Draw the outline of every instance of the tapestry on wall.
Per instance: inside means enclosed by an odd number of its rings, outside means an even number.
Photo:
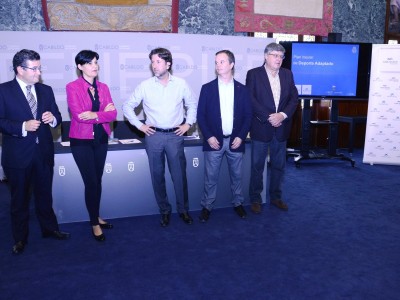
[[[327,36],[329,32],[332,32],[333,14],[333,0],[271,0],[267,1],[263,0],[235,0],[235,32],[263,32],[282,33],[308,35]]]
[[[78,31],[134,31],[177,32],[177,17],[174,17],[178,10],[178,0],[42,0],[43,12],[47,30]]]

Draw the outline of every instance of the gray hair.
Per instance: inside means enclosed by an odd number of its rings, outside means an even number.
[[[285,49],[282,45],[275,43],[271,43],[267,45],[264,51],[264,54],[271,53],[273,51],[278,51],[284,53],[285,53],[286,50]]]

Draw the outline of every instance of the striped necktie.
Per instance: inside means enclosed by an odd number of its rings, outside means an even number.
[[[31,91],[31,89],[32,85],[28,85],[26,86],[27,90],[27,99],[32,112],[34,118],[36,119],[37,115],[37,102],[34,96]]]

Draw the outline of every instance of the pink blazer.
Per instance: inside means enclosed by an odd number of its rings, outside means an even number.
[[[93,124],[97,123],[102,125],[109,136],[111,132],[109,123],[115,120],[117,115],[117,110],[105,112],[104,109],[109,103],[113,103],[109,89],[107,85],[97,81],[97,87],[99,95],[100,105],[99,113],[97,111],[98,119],[88,120],[79,120],[78,115],[83,112],[92,110],[92,102],[87,89],[91,86],[81,77],[76,80],[67,84],[66,89],[68,106],[71,117],[71,122],[69,136],[70,138],[85,139],[93,139]]]

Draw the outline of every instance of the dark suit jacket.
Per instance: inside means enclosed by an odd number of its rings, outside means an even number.
[[[26,137],[22,137],[22,126],[23,122],[33,119],[32,113],[26,98],[15,78],[14,80],[0,84],[0,129],[3,138],[2,149],[2,163],[3,167],[16,168],[25,168],[32,160],[36,145],[36,137],[38,137],[40,150],[44,158],[49,165],[54,165],[54,148],[53,139],[50,128],[50,125],[42,123],[36,132],[28,132]],[[51,87],[40,83],[36,83],[35,87],[37,98],[37,119],[40,119],[42,114],[47,111],[51,112],[57,120],[57,125],[61,124],[62,118],[55,100],[54,94]]]
[[[246,85],[250,91],[253,111],[253,115],[250,133],[251,139],[265,142],[269,142],[275,134],[278,141],[288,140],[292,124],[292,118],[298,105],[298,94],[297,89],[294,84],[293,75],[291,71],[280,67],[279,76],[281,88],[281,92],[279,106],[277,111],[276,110],[272,92],[267,73],[264,66],[261,66],[248,71],[246,79]],[[280,127],[274,128],[268,121],[268,116],[274,112],[284,112],[287,116]]]
[[[203,136],[203,151],[216,151],[210,147],[207,141],[210,137],[215,136],[221,145],[223,144],[223,136],[220,103],[218,85],[218,78],[208,83],[203,85],[201,89],[197,113],[197,121]],[[233,127],[230,141],[230,145],[235,137],[242,138],[243,142],[239,148],[230,150],[236,152],[244,152],[245,146],[244,142],[250,129],[251,117],[251,105],[248,91],[246,87],[238,81],[234,80],[234,110]]]

